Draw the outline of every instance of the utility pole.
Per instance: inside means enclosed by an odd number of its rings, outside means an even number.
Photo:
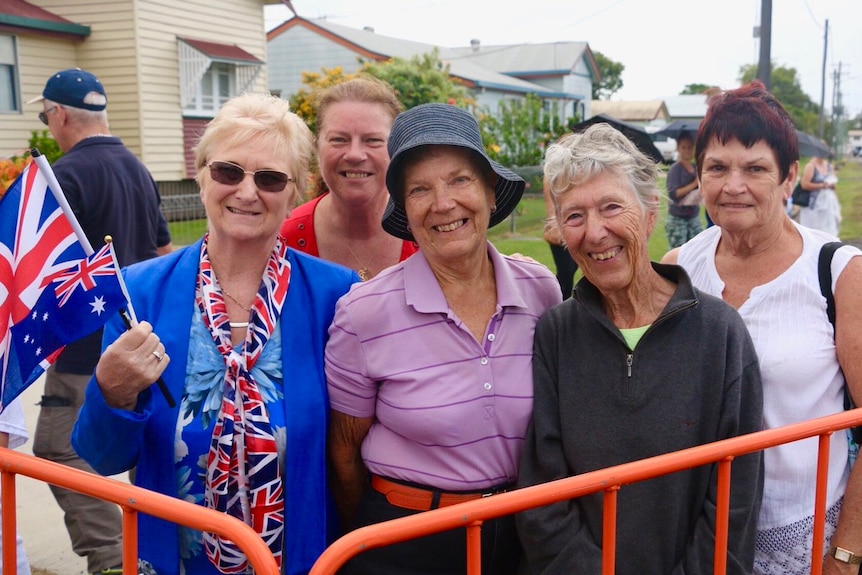
[[[824,42],[821,81],[821,91],[820,106],[818,126],[818,137],[823,141],[824,131],[824,113],[826,76],[827,56],[828,35],[829,25],[829,20],[826,18],[825,23]]]
[[[834,153],[840,157],[843,153],[843,128],[842,124],[843,114],[843,106],[841,88],[841,74],[842,62],[839,61],[837,70],[834,71],[834,81],[832,105],[832,131],[831,146]]]
[[[759,35],[760,40],[759,49],[759,60],[757,73],[757,77],[764,85],[768,92],[771,90],[771,30],[772,8],[772,0],[761,0],[761,19]]]

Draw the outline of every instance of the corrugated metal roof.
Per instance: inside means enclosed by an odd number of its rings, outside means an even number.
[[[545,87],[501,73],[479,63],[472,58],[464,58],[462,49],[454,49],[380,35],[370,30],[361,30],[333,23],[324,19],[307,19],[307,23],[320,28],[366,51],[379,55],[380,59],[395,57],[407,59],[429,53],[437,47],[441,61],[450,66],[450,74],[463,80],[474,83],[478,87],[486,87],[498,90],[522,93],[536,93],[541,96],[552,97],[573,96],[548,91]]]
[[[696,95],[679,95],[663,98],[670,118],[703,118],[706,113],[708,105],[707,104],[708,96],[704,94]]]
[[[0,5],[0,26],[4,25],[14,28],[22,28],[66,35],[85,37],[90,34],[90,27],[76,23],[23,0],[1,0]]]
[[[240,62],[245,62],[259,64],[263,64],[263,62],[245,50],[234,44],[226,44],[183,37],[179,37],[179,39],[212,59],[217,61]]]
[[[657,99],[658,100],[635,101],[617,101],[591,100],[591,110],[593,114],[606,114],[618,119],[629,122],[648,122],[658,119],[667,119],[668,113],[663,100]]]
[[[584,42],[554,42],[552,43],[504,45],[495,45],[457,48],[450,49],[461,59],[469,60],[501,73],[510,74],[538,73],[559,74],[566,74],[572,71],[579,60],[583,57],[588,45]]]

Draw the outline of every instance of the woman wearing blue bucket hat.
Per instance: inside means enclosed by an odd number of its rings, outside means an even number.
[[[330,445],[334,474],[334,492],[344,527],[348,529],[409,515],[504,491],[513,485],[532,406],[531,352],[535,322],[543,312],[562,300],[555,276],[541,264],[500,255],[487,239],[487,228],[503,221],[516,207],[524,191],[524,180],[487,157],[476,120],[467,111],[445,104],[424,104],[397,116],[387,141],[391,159],[386,178],[390,199],[382,225],[393,236],[418,242],[420,252],[354,288],[338,302],[326,350],[326,372],[332,408]],[[455,530],[360,554],[344,569],[351,573],[463,573],[466,565],[465,531]],[[482,531],[484,573],[514,573],[521,553],[511,517],[485,522]]]

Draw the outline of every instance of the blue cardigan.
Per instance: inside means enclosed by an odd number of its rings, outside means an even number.
[[[323,368],[324,349],[336,302],[359,278],[353,271],[289,249],[291,269],[290,284],[281,317],[285,420],[287,428],[285,487],[285,574],[307,573],[335,532],[334,513],[326,478],[325,445],[328,416],[328,398]],[[99,473],[110,476],[136,467],[135,484],[177,498],[178,492],[174,461],[174,440],[180,400],[183,395],[201,240],[190,247],[125,268],[124,274],[138,319],[150,321],[172,359],[162,377],[178,405],[171,409],[156,387],[141,393],[135,411],[116,410],[107,406],[94,376],[91,380],[72,437],[73,449]],[[139,518],[139,556],[151,562],[159,575],[178,575],[179,565],[178,525],[140,513]],[[115,340],[125,329],[118,316],[105,327],[103,346]]]

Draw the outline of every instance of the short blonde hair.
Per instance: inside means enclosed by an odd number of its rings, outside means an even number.
[[[658,169],[657,164],[637,149],[635,145],[618,130],[605,123],[597,123],[580,133],[567,134],[547,148],[544,161],[544,174],[556,209],[558,196],[572,186],[584,183],[601,173],[611,173],[630,185],[636,199],[645,212],[657,212],[659,207],[659,192],[657,183]]]
[[[297,197],[306,187],[309,175],[309,165],[313,151],[313,135],[305,122],[290,110],[288,101],[274,96],[257,93],[248,93],[233,98],[221,107],[218,113],[208,125],[195,148],[196,181],[200,187],[210,155],[217,146],[238,147],[249,141],[264,141],[276,156],[287,159],[289,175],[295,179],[294,193]]]

